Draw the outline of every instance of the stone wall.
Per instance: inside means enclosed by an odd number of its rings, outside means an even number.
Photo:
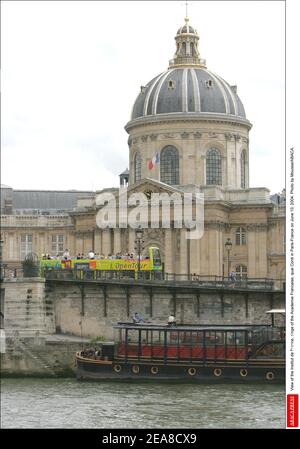
[[[4,318],[4,329],[8,332],[13,332],[17,331],[26,335],[40,333],[51,333],[55,332],[54,316],[50,298],[50,305],[47,294],[45,290],[45,280],[42,278],[13,278],[11,279],[5,279],[3,284],[2,293],[3,298],[1,302],[5,303],[2,305]]]
[[[142,314],[145,318],[153,323],[162,324],[166,323],[169,314],[174,311],[174,301],[172,292],[167,288],[157,288],[153,289],[151,314],[151,301],[149,291],[142,287],[130,287],[127,297],[125,287],[119,286],[107,286],[106,307],[104,293],[99,286],[91,285],[86,285],[83,299],[79,288],[75,285],[57,284],[53,290],[56,326],[57,332],[87,337],[103,336],[109,339],[113,338],[112,325],[119,321],[131,321],[131,315],[136,311]],[[220,291],[213,290],[210,292],[200,292],[197,300],[197,293],[176,291],[176,318],[178,323],[217,324],[271,324],[271,317],[265,313],[272,308],[284,308],[284,293],[264,293],[254,292],[250,294],[234,292],[225,293],[221,299]]]
[[[170,312],[175,313],[177,323],[210,324],[271,324],[271,317],[265,312],[272,308],[284,309],[285,297],[283,292],[243,292],[238,290],[223,292],[219,290],[202,290],[172,289],[162,286],[158,287],[109,284],[105,286],[85,283],[80,289],[79,284],[50,282],[37,278],[7,280],[3,283],[1,311],[4,315],[4,328],[1,335],[1,371],[3,376],[74,376],[75,353],[88,342],[91,338],[101,336],[113,341],[113,324],[119,321],[131,321],[131,315],[136,311],[142,314],[148,321],[158,324],[165,324]],[[281,318],[277,318],[277,325],[283,324]]]
[[[75,377],[75,355],[77,351],[83,348],[86,343],[83,341],[52,341],[42,337],[38,337],[32,338],[27,337],[23,338],[8,338],[6,344],[6,352],[1,354],[1,375],[5,377]]]

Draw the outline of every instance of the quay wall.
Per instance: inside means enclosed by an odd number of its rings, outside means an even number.
[[[178,291],[174,300],[174,292],[167,288],[155,289],[151,294],[143,287],[131,287],[128,297],[125,293],[124,288],[119,286],[111,286],[107,288],[106,295],[97,285],[86,285],[83,299],[77,286],[56,285],[53,289],[51,295],[54,302],[56,329],[58,333],[67,333],[78,336],[91,337],[102,336],[109,339],[113,338],[112,325],[119,321],[123,322],[130,321],[133,313],[138,312],[148,321],[158,324],[166,324],[169,315],[174,312],[177,323],[206,324],[271,324],[271,316],[265,313],[272,308],[284,308],[285,297],[283,293],[260,293],[254,292],[246,293],[232,292],[220,294],[217,290],[203,293],[185,292]],[[281,325],[282,321],[275,324]]]
[[[271,324],[271,317],[265,311],[275,308],[281,309],[285,307],[285,296],[283,292],[241,291],[237,290],[223,291],[217,289],[205,290],[190,290],[182,288],[174,289],[167,286],[153,287],[145,286],[108,284],[107,286],[86,283],[82,284],[59,282],[47,282],[43,279],[35,278],[5,280],[1,287],[1,326],[5,335],[5,350],[1,342],[1,367],[2,375],[17,376],[63,376],[74,375],[74,357],[76,352],[93,338],[102,337],[108,340],[114,339],[112,325],[119,321],[131,321],[131,315],[135,312],[142,314],[146,320],[156,324],[165,324],[170,313],[174,313],[177,323],[206,324]],[[279,317],[275,324],[282,325],[284,321]]]
[[[5,353],[1,353],[1,376],[7,377],[75,377],[75,355],[78,350],[83,349],[86,343],[82,341],[54,341],[48,340],[44,337],[30,338],[32,337],[14,338],[7,337],[6,342]]]

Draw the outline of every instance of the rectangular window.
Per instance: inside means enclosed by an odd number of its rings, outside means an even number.
[[[58,255],[56,254],[62,255],[64,251],[64,235],[52,235],[52,238],[51,251],[53,255]]]
[[[32,234],[22,234],[21,237],[21,245],[20,250],[21,256],[21,260],[24,260],[26,256],[30,253],[32,253],[32,246],[33,238]]]
[[[246,243],[246,229],[241,227],[239,227],[236,231],[236,245],[245,245]]]

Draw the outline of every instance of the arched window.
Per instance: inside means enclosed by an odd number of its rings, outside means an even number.
[[[207,151],[206,162],[206,184],[209,185],[222,185],[222,176],[221,157],[220,152],[216,149],[211,149]]]
[[[246,229],[243,227],[238,227],[235,234],[236,241],[236,245],[245,245],[246,243]]]
[[[181,50],[181,54],[182,56],[186,56],[186,42],[183,42],[182,45]]]
[[[160,164],[160,181],[170,185],[179,185],[179,156],[178,151],[175,147],[171,146],[167,146],[161,151]]]
[[[190,44],[190,52],[191,56],[195,56],[194,45],[192,41]]]
[[[137,182],[141,180],[141,156],[139,152],[138,151],[135,155],[134,162],[134,178],[135,182]]]
[[[241,188],[246,188],[246,150],[243,150],[241,154],[240,162],[241,166]]]
[[[237,279],[243,279],[247,278],[247,267],[244,265],[240,265],[236,266],[236,275]]]

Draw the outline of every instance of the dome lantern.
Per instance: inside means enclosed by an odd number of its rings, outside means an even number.
[[[177,33],[175,37],[176,45],[176,51],[173,59],[169,61],[169,68],[179,67],[186,66],[194,66],[205,67],[205,60],[200,59],[200,53],[199,55],[198,45],[199,37],[196,30],[191,26],[189,24],[189,19],[187,15],[185,18],[185,25],[178,29]]]

